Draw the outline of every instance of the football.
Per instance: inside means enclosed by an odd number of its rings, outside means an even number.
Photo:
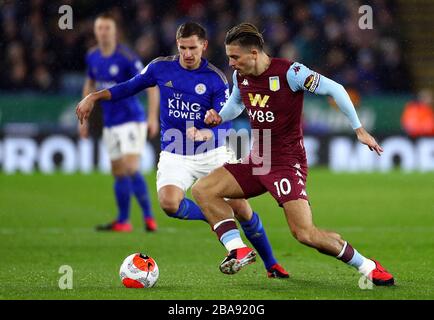
[[[144,254],[140,253],[134,253],[125,258],[120,268],[119,273],[122,282],[125,287],[130,288],[149,288],[154,286],[158,279],[159,275],[159,270],[157,265],[154,259]]]

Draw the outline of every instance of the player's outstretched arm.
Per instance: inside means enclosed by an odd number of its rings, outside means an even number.
[[[376,151],[379,156],[383,150],[372,136],[363,128],[353,104],[345,88],[340,84],[330,79],[311,70],[302,64],[294,63],[289,69],[287,73],[287,79],[289,85],[293,91],[303,90],[318,94],[332,96],[341,112],[345,114],[349,120],[353,129],[355,132],[359,141],[368,146],[371,151]]]
[[[95,80],[87,76],[83,86],[82,93],[82,98],[86,97],[89,94],[95,91],[96,89]],[[88,138],[89,134],[89,128],[88,121],[83,121],[83,123],[78,122],[78,131],[80,138]]]
[[[132,96],[145,89],[157,85],[156,81],[153,75],[153,64],[151,63],[138,74],[129,80],[118,84],[109,89],[105,89],[88,95],[77,105],[76,112],[77,116],[82,124],[83,120],[87,120],[94,106],[95,102],[102,100],[111,100],[115,101]]]
[[[341,112],[345,114],[350,121],[351,125],[355,132],[359,141],[364,144],[368,146],[371,151],[375,151],[380,157],[383,150],[372,136],[363,128],[353,104],[347,92],[343,86],[334,81],[323,76],[321,76],[321,83],[318,89],[318,94],[325,94],[333,97]]]
[[[159,90],[157,86],[153,87],[151,87],[146,90],[147,91],[148,101],[148,135],[151,139],[155,137],[159,132],[159,111],[160,101]]]
[[[355,132],[359,141],[364,144],[368,146],[371,151],[375,151],[380,157],[383,150],[383,149],[377,142],[374,137],[373,137],[362,127],[355,129]]]
[[[343,86],[328,78],[321,76],[322,83],[321,84],[318,91],[319,94],[326,94],[333,97],[341,112],[345,114],[350,121],[351,125],[355,132],[359,141],[364,144],[368,146],[371,151],[375,151],[380,157],[383,150],[372,136],[363,128],[353,104],[347,92]]]
[[[76,114],[81,124],[83,124],[83,121],[87,121],[92,110],[93,110],[95,102],[102,100],[110,100],[111,98],[111,94],[109,90],[105,89],[92,93],[89,94],[79,102],[76,108]]]

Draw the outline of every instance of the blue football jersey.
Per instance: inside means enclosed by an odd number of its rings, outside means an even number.
[[[201,62],[200,67],[194,70],[189,70],[182,67],[179,61],[179,55],[166,57],[161,57],[154,60],[143,69],[141,73],[130,80],[109,89],[113,100],[121,99],[134,94],[148,87],[158,85],[160,93],[161,149],[173,153],[187,155],[196,154],[225,145],[227,129],[231,128],[231,123],[225,123],[212,129],[204,123],[204,117],[208,109],[215,109],[218,113],[229,96],[229,86],[224,73],[203,58]],[[214,134],[214,139],[204,142],[194,142],[186,137],[186,128],[193,126],[199,129],[211,129]]]
[[[136,55],[129,49],[122,45],[118,44],[112,55],[108,56],[103,56],[99,48],[90,50],[86,57],[87,69],[87,76],[96,82],[96,86],[97,90],[106,89],[123,82],[135,76],[143,69],[143,65]],[[137,97],[133,96],[116,101],[102,101],[103,117],[105,127],[109,127],[132,121],[145,121],[145,113],[142,105]]]

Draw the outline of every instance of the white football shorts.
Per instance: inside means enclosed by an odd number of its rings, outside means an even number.
[[[145,146],[147,134],[147,126],[146,122],[128,122],[122,124],[110,127],[104,127],[103,132],[103,142],[108,152],[110,160],[117,160],[128,154],[134,154],[141,155]]]
[[[180,188],[185,192],[192,186],[194,182],[200,178],[209,174],[213,170],[221,166],[225,163],[235,161],[236,157],[232,149],[223,146],[202,154],[192,155],[181,155],[163,151],[161,152],[157,168],[157,191],[167,185],[174,185]]]

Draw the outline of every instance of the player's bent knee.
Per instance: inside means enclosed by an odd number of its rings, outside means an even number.
[[[112,172],[112,174],[115,179],[119,179],[124,178],[128,176],[124,171],[119,171],[115,172]]]
[[[173,215],[177,213],[179,208],[180,204],[184,197],[184,193],[182,189],[173,185],[167,185],[162,187],[158,191],[158,198],[161,209],[168,215]]]
[[[111,171],[112,175],[116,178],[120,178],[123,177],[128,176],[127,172],[124,167],[120,166],[112,166],[112,170]]]
[[[161,208],[168,216],[172,216],[177,213],[180,204],[180,200],[165,196],[160,196],[159,199],[159,203]]]
[[[127,168],[126,171],[126,175],[131,176],[132,176],[139,172],[137,169],[138,168]]]

